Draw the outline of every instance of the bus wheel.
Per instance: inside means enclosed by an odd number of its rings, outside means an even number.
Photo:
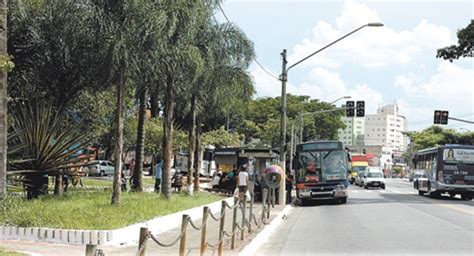
[[[452,199],[453,198],[457,195],[454,193],[449,193],[449,195]]]
[[[424,195],[424,192],[420,190],[418,190],[418,194],[420,195]]]
[[[464,194],[462,194],[461,197],[462,201],[463,200],[471,201],[473,199],[472,196]]]
[[[299,199],[300,206],[304,206],[308,205],[308,200],[306,199],[300,198],[302,199]]]
[[[344,204],[347,203],[347,197],[343,197],[345,198],[340,198],[339,201],[340,204]]]
[[[441,193],[439,192],[430,192],[429,195],[430,198],[440,198],[441,197]]]

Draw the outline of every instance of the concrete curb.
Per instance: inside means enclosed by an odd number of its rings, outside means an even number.
[[[284,216],[288,215],[293,208],[291,205],[287,205],[271,222],[270,224],[266,226],[239,254],[239,256],[256,255],[257,250],[259,249],[261,245],[265,243],[269,239],[271,235],[275,230],[281,223],[283,220]]]
[[[64,244],[74,244],[85,245],[89,244],[98,245],[113,245],[136,244],[138,243],[139,232],[141,227],[147,227],[150,232],[157,234],[179,227],[181,225],[182,215],[186,214],[190,216],[193,221],[202,218],[202,210],[204,206],[208,206],[211,211],[215,214],[220,212],[221,204],[222,200],[209,204],[200,206],[179,212],[159,217],[143,222],[134,224],[123,228],[111,230],[71,230],[46,228],[30,227],[0,226],[0,240],[19,240],[40,241]],[[234,199],[232,197],[225,199],[226,203],[233,204]]]

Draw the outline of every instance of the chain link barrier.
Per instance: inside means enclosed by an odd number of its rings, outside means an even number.
[[[220,217],[214,217],[216,216],[212,213],[213,212],[209,210],[209,213],[210,217],[216,221],[220,221],[225,214],[225,211],[221,212],[221,213]]]
[[[150,238],[157,244],[162,247],[170,247],[176,245],[180,240],[183,236],[185,232],[183,232],[172,242],[167,244],[159,241],[155,236],[151,235]]]
[[[246,227],[249,228],[252,226],[252,221],[254,222],[257,228],[260,228],[262,224],[268,224],[266,216],[270,209],[268,202],[262,202],[262,210],[258,214],[252,213],[252,215],[245,219],[243,224],[235,223],[235,228],[233,232],[229,233],[225,230],[222,230],[222,235],[215,245],[205,241],[206,246],[210,248],[217,249],[226,237],[230,238],[236,234],[237,232],[241,232],[245,231]],[[198,231],[202,229],[207,226],[207,222],[202,224],[199,226],[193,223],[192,219],[188,217],[185,222],[185,226],[181,228],[183,230],[176,239],[169,243],[160,242],[157,237],[152,234],[152,232],[148,232],[143,242],[140,246],[137,252],[136,256],[142,255],[147,245],[149,239],[153,240],[156,244],[162,247],[171,247],[177,244],[180,240],[186,233],[189,224],[193,229]],[[238,207],[240,210],[241,214],[244,214],[246,209],[244,209],[242,202],[236,201],[232,206],[225,200],[225,208],[232,210]],[[212,219],[216,221],[220,221],[226,215],[226,211],[221,212],[220,216],[215,216],[209,208],[207,212]],[[259,221],[258,216],[261,216]],[[268,197],[267,200],[271,200]]]

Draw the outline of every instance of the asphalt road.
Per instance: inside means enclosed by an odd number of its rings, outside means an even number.
[[[464,201],[459,198],[450,198],[434,199],[418,195],[416,191],[412,189],[412,183],[398,179],[387,179],[386,190],[372,189],[367,190],[351,185],[349,193],[349,198],[347,204],[340,205],[327,203],[301,207],[296,205],[287,218],[258,250],[257,255],[324,255],[359,254],[363,255],[372,254],[376,255],[385,254],[404,255],[409,254],[474,255],[474,201]]]

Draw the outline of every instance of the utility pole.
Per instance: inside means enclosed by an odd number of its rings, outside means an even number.
[[[286,67],[287,63],[287,50],[283,48],[283,52],[281,53],[282,59],[282,73],[280,79],[282,82],[281,105],[281,109],[280,110],[281,114],[280,135],[280,161],[281,167],[283,172],[279,192],[279,204],[283,206],[286,202],[285,193],[286,187],[285,189],[286,181],[285,183],[286,167],[286,153],[285,149],[286,143],[286,92],[287,72],[288,72]]]

